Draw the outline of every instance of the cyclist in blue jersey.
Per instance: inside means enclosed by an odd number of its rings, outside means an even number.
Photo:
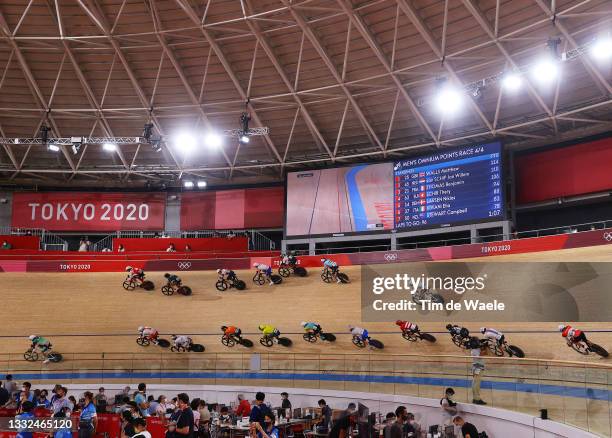
[[[330,270],[333,275],[337,277],[336,278],[337,283],[341,283],[341,281],[337,276],[339,268],[338,264],[332,260],[325,258],[321,258],[321,262],[323,263],[324,268]]]

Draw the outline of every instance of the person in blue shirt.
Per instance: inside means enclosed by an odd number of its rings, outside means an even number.
[[[275,427],[275,416],[269,409],[264,415],[264,424],[263,426],[258,422],[253,423],[252,427],[256,430],[258,438],[279,438],[279,431],[277,427]]]
[[[48,400],[47,395],[48,397],[48,392],[46,389],[42,389],[44,390],[41,390],[39,395],[35,401],[37,407],[43,407],[46,409],[50,409],[52,403]]]
[[[27,400],[22,402],[19,411],[20,413],[16,416],[16,420],[28,421],[34,419],[35,417],[32,411],[34,410],[35,406],[33,402]],[[33,438],[33,433],[25,429],[19,429],[16,438]]]
[[[84,393],[84,401],[83,408],[80,414],[79,419],[79,423],[78,438],[91,438],[95,433],[96,428],[98,419],[94,402],[93,403],[94,396],[92,392],[88,391]]]
[[[72,431],[70,427],[63,428],[57,429],[53,431],[52,436],[54,438],[73,438]],[[68,418],[70,415],[70,411],[68,407],[63,407],[52,417],[57,418]],[[69,425],[66,422],[65,425]]]
[[[134,401],[138,407],[139,410],[142,417],[146,417],[149,416],[149,405],[147,401],[146,392],[146,383],[139,383],[137,392],[134,398]]]

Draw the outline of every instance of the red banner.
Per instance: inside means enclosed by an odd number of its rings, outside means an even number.
[[[104,193],[82,192],[51,192],[47,193],[17,193],[13,195],[12,226],[19,228],[40,228],[56,231],[106,231],[129,230],[160,230],[164,229],[166,195],[157,193]]]

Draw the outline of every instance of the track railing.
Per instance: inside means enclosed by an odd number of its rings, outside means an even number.
[[[339,390],[384,393],[439,398],[447,386],[456,390],[456,402],[467,403],[472,401],[472,357],[450,355],[426,356],[419,355],[365,354],[250,353],[245,351],[222,353],[64,353],[64,361],[44,366],[41,362],[26,362],[21,354],[0,354],[0,372],[13,374],[16,380],[41,381],[47,383],[81,383],[88,380],[95,384],[127,382],[167,383],[180,382],[226,385],[302,387]],[[550,420],[569,424],[603,436],[610,436],[610,392],[612,380],[612,365],[606,364],[530,359],[484,357],[478,358],[486,363],[481,385],[481,396],[489,406],[517,411],[538,416],[541,409],[547,409]]]

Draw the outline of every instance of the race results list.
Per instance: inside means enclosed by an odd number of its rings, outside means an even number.
[[[424,228],[450,225],[463,222],[499,219],[504,216],[504,208],[501,157],[501,144],[497,142],[488,144],[471,146],[438,153],[432,155],[399,161],[394,164],[394,220],[396,229]]]

